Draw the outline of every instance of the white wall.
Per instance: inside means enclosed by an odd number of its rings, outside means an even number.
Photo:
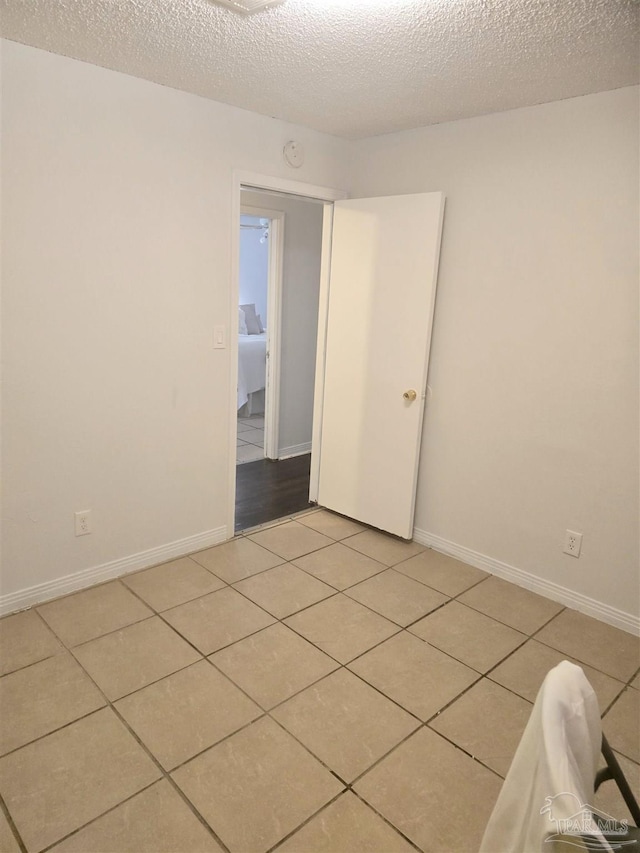
[[[239,304],[255,304],[257,313],[261,318],[263,326],[267,328],[267,290],[268,282],[269,242],[260,243],[264,232],[253,228],[244,228],[240,227],[239,285]],[[249,225],[259,224],[259,217],[241,216],[241,223]]]
[[[280,398],[279,453],[285,455],[304,449],[311,444],[317,335],[323,208],[322,204],[269,194],[244,192],[242,196],[243,202],[250,206],[283,211],[285,215],[281,339],[281,375]]]
[[[235,306],[230,305],[232,172],[235,168],[353,190],[354,196],[442,189],[448,196],[433,346],[416,526],[442,541],[504,563],[625,613],[638,614],[638,89],[628,89],[348,144],[340,140],[7,41],[2,46],[3,521],[3,607],[18,606],[61,589],[59,578],[104,565],[132,568],[132,555],[157,553],[166,559],[166,543],[205,544],[225,535],[229,462],[229,350],[212,350],[212,325],[227,322]],[[288,138],[300,139],[307,151],[306,165],[293,173],[282,163],[281,148]],[[560,553],[566,527],[584,532],[583,556],[577,561]],[[93,510],[94,534],[74,538],[73,511]]]
[[[524,571],[612,608],[637,616],[640,602],[638,540],[638,88],[630,88],[362,141],[354,149],[351,187],[355,196],[443,190],[447,198],[429,383],[433,393],[427,405],[415,527],[431,536]],[[582,556],[578,559],[562,554],[565,528],[584,533]]]
[[[208,544],[224,536],[228,506],[230,370],[229,351],[212,349],[213,324],[229,323],[231,282],[232,173],[235,168],[327,186],[345,186],[347,170],[346,143],[331,137],[8,41],[2,50],[3,114],[3,420],[4,561],[2,587],[5,605],[22,606],[39,595],[19,592],[51,581],[47,594],[63,591],[55,579],[123,559],[122,570],[132,567],[131,555],[158,550],[167,559],[166,543]],[[306,165],[294,173],[282,162],[282,146],[291,137],[303,142],[307,152]],[[91,508],[95,532],[89,536],[74,538],[73,512]]]

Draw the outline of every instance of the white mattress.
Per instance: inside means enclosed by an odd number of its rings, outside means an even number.
[[[266,380],[266,332],[258,335],[239,335],[239,344],[238,386],[237,407],[239,410],[248,400],[250,394],[265,388]]]

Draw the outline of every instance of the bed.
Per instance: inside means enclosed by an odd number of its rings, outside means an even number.
[[[251,404],[251,395],[265,388],[266,380],[266,331],[260,334],[238,335],[238,383],[237,406],[238,410],[247,403]]]

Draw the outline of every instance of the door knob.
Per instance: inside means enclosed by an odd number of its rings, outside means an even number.
[[[403,394],[403,398],[408,401],[411,402],[417,399],[417,393],[415,390],[411,389],[406,391]]]

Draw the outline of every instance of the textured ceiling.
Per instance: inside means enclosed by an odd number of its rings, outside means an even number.
[[[358,138],[612,89],[638,82],[638,44],[640,3],[636,0],[294,0],[248,17],[205,0],[0,0],[0,30],[4,37],[339,136]]]

